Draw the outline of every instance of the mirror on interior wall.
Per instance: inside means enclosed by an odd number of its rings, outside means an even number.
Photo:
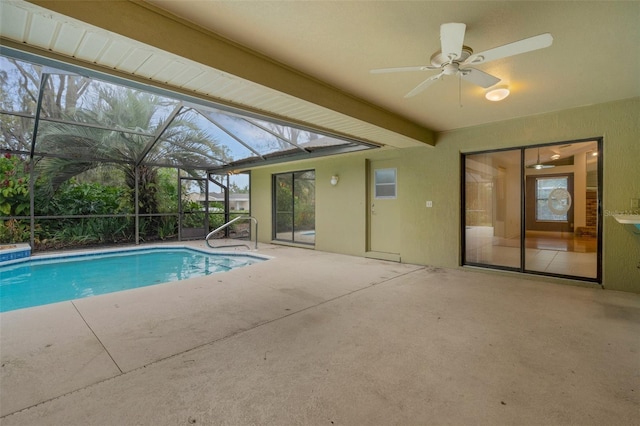
[[[600,253],[598,203],[601,198],[599,183],[599,156],[601,148],[598,140],[592,140],[469,154],[463,155],[464,164],[463,215],[463,264],[490,267],[557,276],[578,277],[594,281],[600,278],[598,269]]]
[[[598,213],[598,145],[596,141],[589,141],[546,146],[525,149],[525,270],[553,274],[593,278],[597,278],[597,266],[598,240],[597,235]]]

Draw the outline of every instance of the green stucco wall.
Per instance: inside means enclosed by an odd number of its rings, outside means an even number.
[[[365,209],[366,195],[365,190],[365,156],[349,154],[348,155],[331,157],[318,160],[289,163],[278,166],[252,170],[251,175],[251,212],[259,221],[259,241],[271,242],[272,228],[271,215],[272,209],[271,176],[276,173],[312,169],[316,171],[316,250],[362,256],[365,249],[366,232]],[[339,185],[331,186],[330,180],[332,175],[339,175]]]
[[[316,172],[316,250],[362,256],[366,253],[367,215],[366,160],[396,158],[398,162],[398,202],[402,210],[401,233],[401,262],[458,268],[460,256],[460,153],[599,137],[604,137],[604,155],[603,210],[605,214],[603,232],[603,284],[605,288],[640,293],[640,236],[631,232],[630,227],[617,223],[610,213],[631,211],[631,198],[640,198],[640,97],[628,100],[579,108],[442,133],[438,135],[437,145],[403,149],[385,149],[324,158],[252,170],[252,212],[260,222],[260,241],[271,242],[271,174],[313,168]],[[333,188],[329,182],[333,173],[340,176],[340,183]],[[427,200],[433,201],[433,208],[424,207]]]

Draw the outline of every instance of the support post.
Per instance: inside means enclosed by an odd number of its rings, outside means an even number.
[[[35,175],[34,168],[35,170],[33,158],[29,158],[29,181],[30,203],[30,244],[32,251],[35,250],[35,196],[34,191],[35,187],[34,178]]]
[[[134,168],[135,180],[135,189],[134,193],[135,209],[134,207],[135,215],[135,242],[138,246],[140,242],[139,233],[139,167],[137,164]]]

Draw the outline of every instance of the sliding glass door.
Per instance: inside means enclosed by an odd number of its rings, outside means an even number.
[[[602,198],[601,177],[601,140],[591,140],[463,155],[464,178],[463,183],[463,264],[498,268],[545,275],[581,278],[590,281],[601,282],[601,219],[598,207]]]
[[[315,170],[277,174],[273,176],[273,239],[302,244],[315,244]]]

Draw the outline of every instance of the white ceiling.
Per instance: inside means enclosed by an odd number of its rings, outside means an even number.
[[[31,2],[0,0],[2,15],[0,35],[4,44],[69,58],[85,65],[136,77],[297,122],[378,143],[401,147],[419,144],[427,140],[401,128],[415,126],[439,132],[525,116],[640,96],[640,1],[485,2],[429,1],[274,1],[148,0],[134,3],[160,9],[255,51],[337,89],[333,105],[352,99],[373,110],[390,111],[390,124],[360,117],[341,108],[315,105],[310,97],[299,97],[240,76],[159,49],[158,34],[149,35],[146,42],[125,37],[128,16],[121,16],[123,24],[107,18],[110,2],[90,2],[31,0]],[[432,53],[439,49],[439,26],[449,21],[467,24],[465,43],[477,52],[549,31],[555,37],[552,47],[477,66],[503,80],[512,90],[510,98],[495,104],[484,99],[484,89],[450,76],[407,100],[403,96],[434,72],[399,73],[378,75],[368,73],[373,68],[426,65]],[[91,18],[93,26],[69,17]]]
[[[436,131],[443,131],[529,115],[640,96],[640,2],[606,1],[517,1],[507,2],[468,1],[203,1],[145,0],[150,3],[386,109],[393,111]],[[460,106],[458,77],[450,77],[433,85],[414,98],[404,99],[404,95],[435,71],[373,75],[367,71],[374,68],[426,65],[432,53],[439,49],[439,26],[447,21],[467,24],[465,43],[477,52],[543,33],[551,33],[555,42],[548,48],[488,63],[477,67],[502,79],[513,91],[504,102],[492,103],[484,99],[484,89],[462,81]]]

